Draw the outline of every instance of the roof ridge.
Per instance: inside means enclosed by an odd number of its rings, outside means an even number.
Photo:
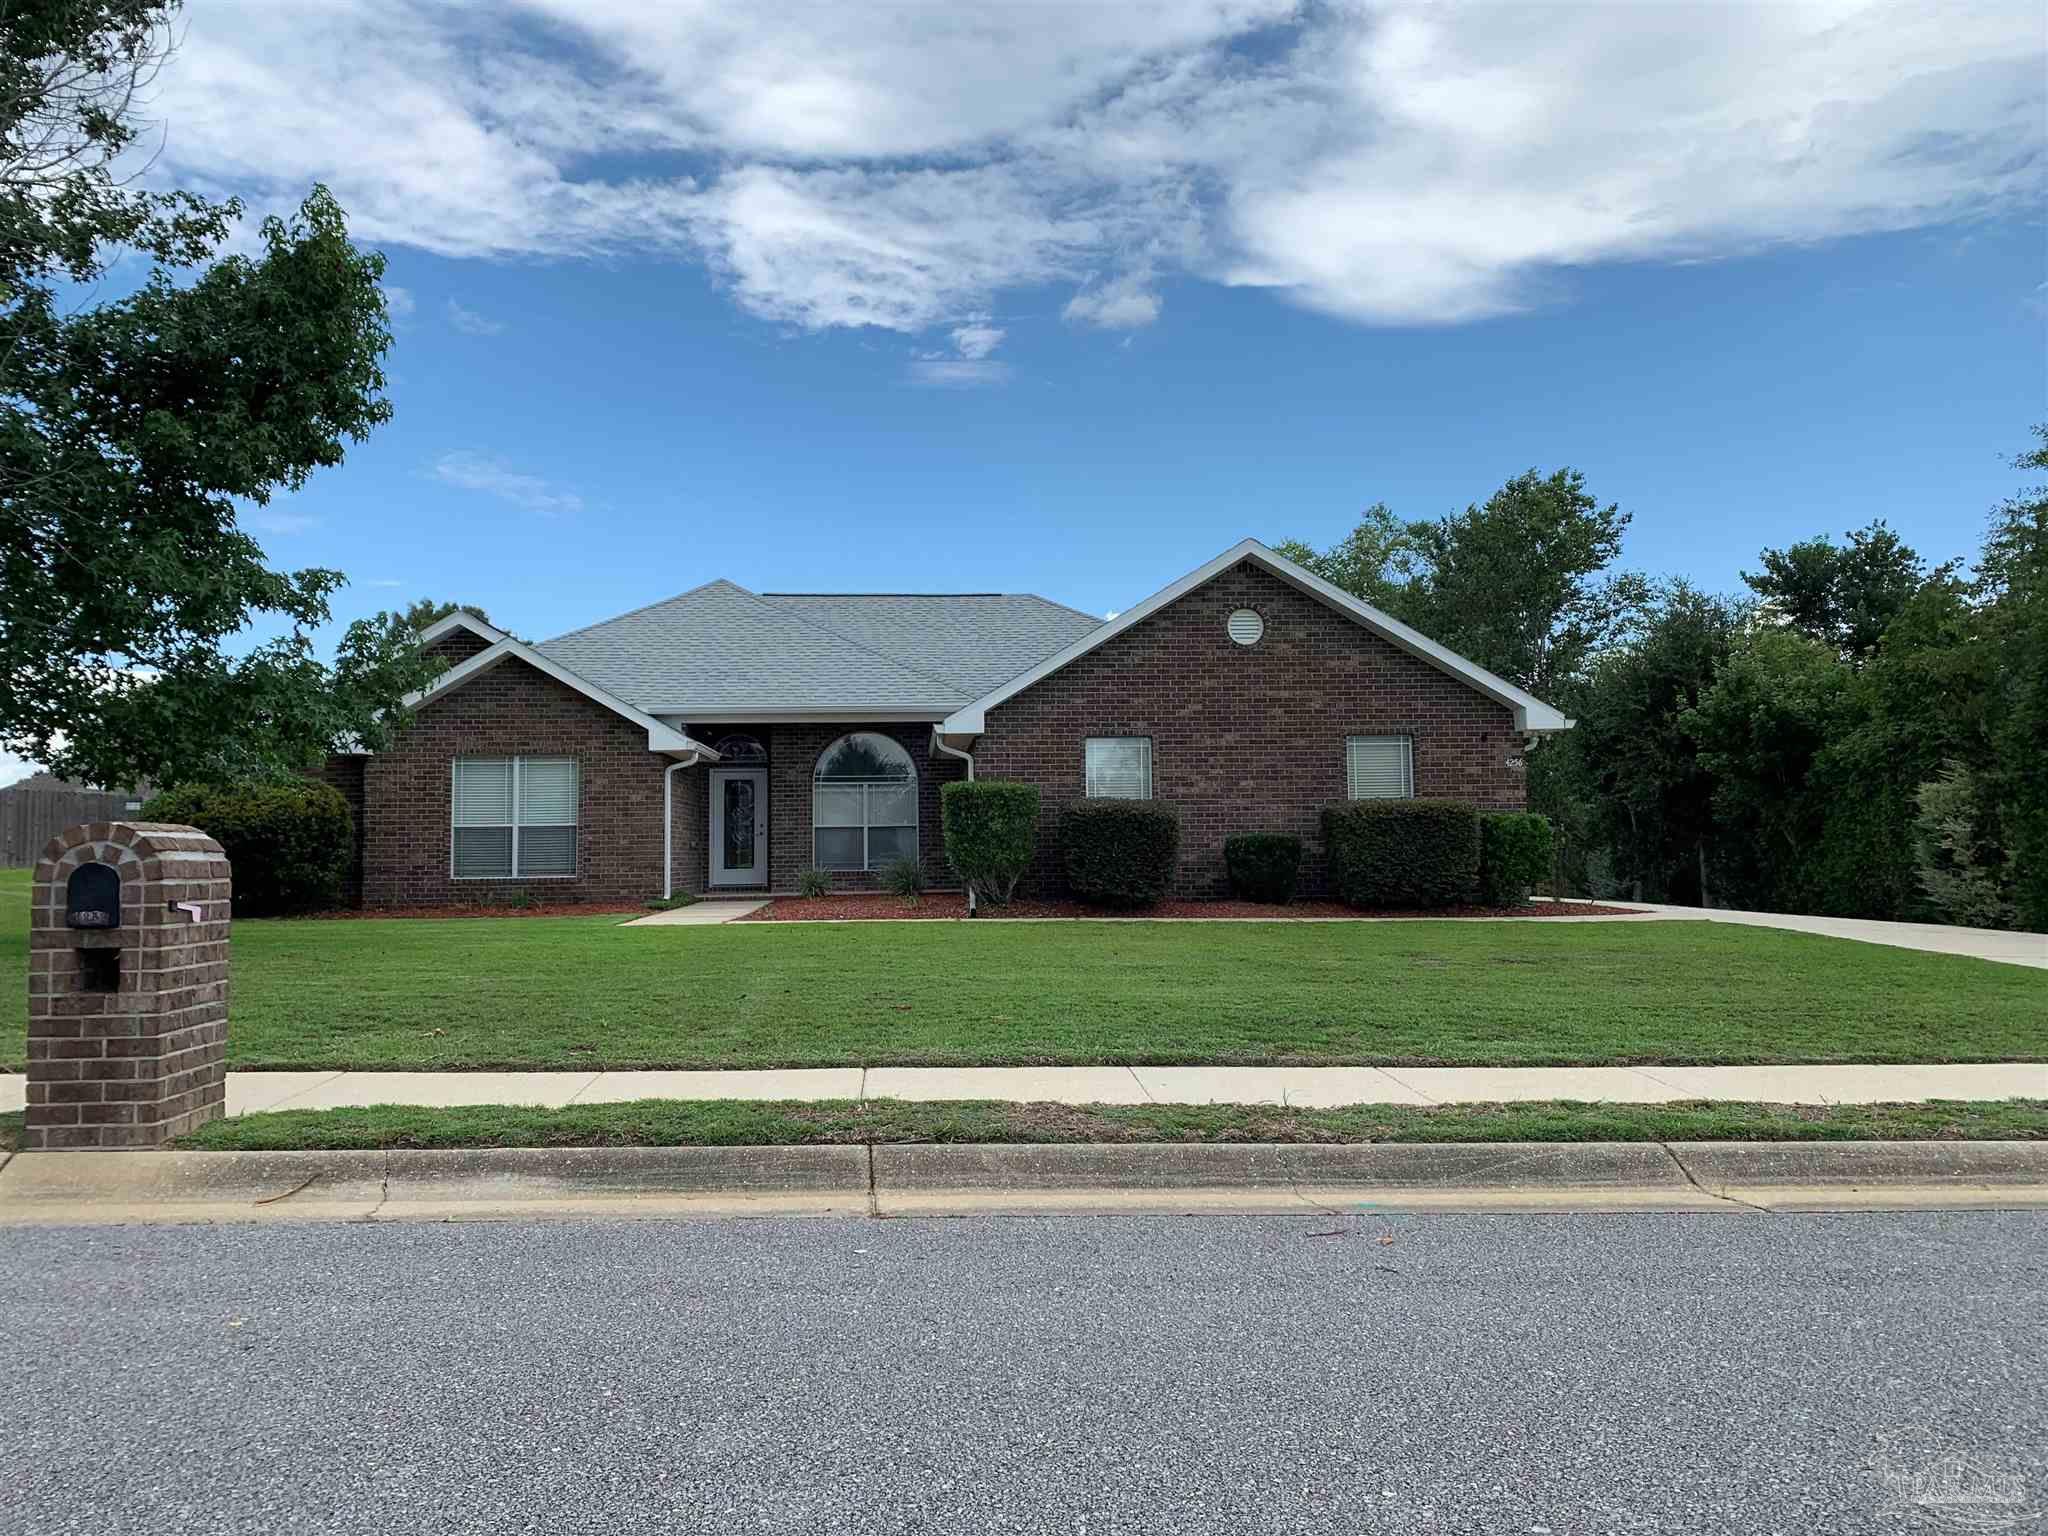
[[[779,618],[790,620],[886,661],[909,673],[952,689],[965,689],[968,685],[875,648],[837,629],[817,622],[802,614],[779,612],[763,595],[747,592],[753,601]]]
[[[683,591],[540,641],[536,645],[553,644],[623,620],[643,614],[716,586],[729,586],[749,597],[758,599],[758,595],[725,577],[715,577]]]

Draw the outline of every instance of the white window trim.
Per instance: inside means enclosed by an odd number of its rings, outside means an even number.
[[[1414,798],[1414,760],[1413,737],[1405,734],[1376,734],[1354,733],[1345,736],[1343,765],[1346,781],[1346,799],[1350,801],[1387,798]],[[1350,759],[1353,743],[1398,743],[1402,747],[1403,779],[1401,794],[1396,796],[1359,796],[1352,792]]]
[[[907,787],[911,797],[912,819],[907,823],[879,823],[890,830],[908,826],[912,832],[913,857],[922,861],[921,836],[921,784],[914,756],[891,736],[881,737],[902,751],[910,766],[910,778],[879,780],[844,779],[828,780],[818,778],[817,766],[849,736],[883,734],[869,731],[855,731],[834,739],[817,757],[812,774],[813,798],[812,805],[813,867],[829,873],[877,873],[870,846],[870,832],[877,824],[872,821],[869,806],[870,791],[877,788],[900,792]],[[818,835],[821,830],[849,830],[845,827],[821,828],[817,819],[817,795],[821,786],[843,789],[859,788],[862,792],[861,862],[858,866],[825,864],[818,856]]]
[[[1139,796],[1115,796],[1106,798],[1127,798],[1148,801],[1154,799],[1154,781],[1155,771],[1153,739],[1149,736],[1129,735],[1086,736],[1083,742],[1083,793],[1086,798],[1103,798],[1095,795],[1088,762],[1088,750],[1090,745],[1097,742],[1137,742],[1143,744],[1144,793]]]
[[[583,878],[580,863],[581,799],[581,760],[565,754],[498,755],[474,754],[451,758],[450,781],[450,834],[449,879],[460,882],[573,880]],[[454,811],[458,765],[464,761],[508,761],[511,765],[511,873],[504,875],[460,875],[456,870]],[[576,837],[571,841],[575,867],[566,874],[526,875],[519,873],[519,848],[522,764],[528,761],[570,762],[576,770],[577,806]]]

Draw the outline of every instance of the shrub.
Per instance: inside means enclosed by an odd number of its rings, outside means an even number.
[[[797,878],[797,888],[799,895],[808,898],[824,897],[830,893],[832,888],[831,879],[827,871],[814,867],[807,867],[800,872]]]
[[[1135,907],[1153,904],[1167,892],[1178,865],[1180,827],[1177,808],[1161,802],[1121,799],[1084,799],[1070,803],[1061,814],[1061,841],[1068,883],[1076,898],[1111,907]]]
[[[1302,838],[1289,834],[1267,833],[1243,833],[1227,837],[1224,846],[1225,863],[1232,891],[1243,900],[1284,905],[1293,899],[1298,885],[1303,854]]]
[[[1554,844],[1552,825],[1541,815],[1518,812],[1483,814],[1480,819],[1480,901],[1491,906],[1513,906],[1523,904],[1535,888],[1550,873]]]
[[[342,794],[324,783],[301,781],[281,784],[182,785],[157,794],[142,808],[143,819],[196,826],[220,843],[232,867],[232,910],[236,916],[269,916],[337,906],[354,854],[354,822]]]
[[[905,856],[889,862],[880,873],[880,881],[883,889],[900,897],[916,901],[926,889],[926,877],[923,865],[917,858]]]
[[[1001,905],[1009,900],[1035,854],[1041,793],[1035,785],[998,780],[952,781],[941,786],[942,821],[947,859],[977,899]]]
[[[1418,908],[1453,905],[1474,899],[1479,874],[1479,813],[1469,803],[1411,800],[1359,800],[1326,808],[1322,819],[1332,885],[1343,900],[1357,907]]]

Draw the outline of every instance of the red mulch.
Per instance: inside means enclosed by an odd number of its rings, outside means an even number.
[[[1107,911],[1070,900],[1016,900],[1003,907],[983,906],[980,913],[987,917],[1097,919],[1106,917],[1284,919],[1377,917],[1388,918],[1611,916],[1635,915],[1627,909],[1582,902],[1543,903],[1504,908],[1464,906],[1422,911],[1361,911],[1333,901],[1302,901],[1280,906],[1230,900],[1175,900],[1130,913]],[[950,920],[967,917],[964,894],[933,894],[914,902],[890,895],[855,894],[813,898],[774,898],[765,907],[736,921],[800,921],[886,919]]]
[[[330,910],[305,914],[309,918],[340,920],[398,918],[425,919],[592,916],[615,915],[647,916],[649,909],[642,905],[558,902],[518,906],[419,906]]]

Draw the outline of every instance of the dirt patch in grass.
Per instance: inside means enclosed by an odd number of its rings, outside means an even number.
[[[1268,920],[1411,918],[1415,919],[1604,916],[1633,916],[1629,909],[1584,902],[1547,902],[1508,907],[1460,906],[1427,910],[1385,910],[1361,911],[1338,902],[1314,900],[1279,905],[1220,899],[1216,900],[1171,900],[1128,912],[1107,910],[1070,900],[1020,900],[998,907],[983,904],[980,918],[1105,920],[1114,918]],[[914,900],[886,894],[846,894],[815,898],[779,897],[736,922],[781,922],[872,920],[959,920],[967,917],[965,895],[941,892]]]

